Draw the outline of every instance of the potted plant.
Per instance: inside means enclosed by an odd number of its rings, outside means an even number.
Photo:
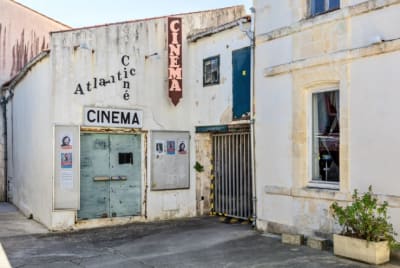
[[[386,201],[380,204],[372,191],[372,186],[370,186],[367,192],[359,196],[357,189],[352,196],[352,203],[343,207],[336,202],[331,205],[331,209],[333,216],[338,222],[342,228],[340,235],[334,234],[333,240],[334,246],[334,254],[340,256],[358,260],[373,264],[381,264],[390,261],[390,248],[397,244],[394,237],[396,234],[391,223],[388,222],[390,218],[387,213],[388,205]]]

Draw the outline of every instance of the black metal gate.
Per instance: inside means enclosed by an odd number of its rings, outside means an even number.
[[[242,219],[251,219],[253,210],[252,201],[252,183],[251,160],[251,144],[249,132],[241,132],[237,133],[213,134],[213,151],[214,173],[214,195],[213,212],[218,215],[222,215]]]

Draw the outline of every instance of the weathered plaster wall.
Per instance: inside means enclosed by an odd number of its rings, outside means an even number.
[[[49,48],[49,32],[57,30],[68,29],[69,27],[36,12],[16,2],[8,0],[1,0],[0,3],[0,60],[0,84],[2,84],[14,75],[33,57],[43,50]]]
[[[398,181],[398,172],[397,161],[398,149],[400,145],[400,139],[396,133],[400,130],[400,126],[395,123],[400,112],[400,108],[397,101],[400,96],[398,89],[400,82],[400,78],[396,71],[399,67],[400,51],[399,51],[375,57],[364,58],[351,62],[351,81],[352,89],[350,93],[351,127],[350,143],[351,147],[350,158],[351,164],[351,187],[366,191],[369,185],[373,185],[375,191],[379,194],[385,194],[393,196],[400,196],[400,187],[393,187]],[[379,69],[375,68],[379,65]]]
[[[143,110],[142,149],[142,202],[142,217],[137,220],[144,220],[145,212],[148,220],[196,216],[196,173],[193,168],[196,157],[194,134],[195,118],[200,118],[206,124],[214,123],[215,114],[204,114],[205,109],[193,109],[193,104],[200,99],[200,94],[195,92],[198,87],[190,69],[195,66],[202,76],[202,61],[191,59],[190,47],[185,37],[190,33],[233,21],[245,15],[243,7],[234,7],[217,10],[182,15],[183,39],[182,49],[183,53],[183,97],[177,106],[173,105],[168,97],[167,78],[167,17],[98,26],[51,33],[51,53],[46,65],[49,71],[43,91],[48,93],[49,99],[45,99],[44,108],[48,106],[49,125],[30,130],[36,134],[43,132],[52,132],[52,124],[75,125],[83,125],[83,107],[100,107]],[[190,142],[190,188],[182,190],[150,191],[151,175],[151,163],[150,154],[145,153],[151,149],[147,133],[152,130],[190,131],[192,138]],[[19,203],[34,214],[50,213],[45,207],[44,211],[38,203],[29,201],[39,197],[51,204],[52,193],[31,191],[32,197],[18,193],[20,199]],[[51,214],[50,219],[44,218],[39,219],[50,228],[60,229],[69,227],[75,222],[74,213],[56,211]],[[93,78],[103,78],[110,79],[111,74],[117,77],[119,71],[123,74],[125,66],[128,73],[133,67],[135,75],[130,75],[122,80],[129,83],[129,88],[124,90],[122,81],[118,81],[94,88]],[[38,185],[46,184],[46,188],[52,185],[45,175],[39,175],[42,169],[46,169],[44,174],[52,173],[53,165],[39,165],[32,170],[32,179],[39,181]],[[14,175],[16,181],[23,181],[17,186],[20,191],[29,175],[23,169]],[[52,150],[51,138],[41,144],[44,150]],[[24,134],[21,133],[14,142],[22,143]],[[13,160],[22,166],[21,160],[26,158],[17,157]],[[127,91],[130,96],[129,101],[122,98]],[[33,156],[33,151],[29,151],[25,157]],[[215,51],[222,46],[215,45]],[[82,89],[77,91],[78,83]],[[222,95],[223,100],[230,98]],[[126,66],[122,63],[123,55]],[[88,91],[87,82],[91,84]],[[19,84],[15,91],[21,89]],[[229,107],[221,107],[224,111]],[[52,160],[45,159],[48,164]],[[24,97],[18,96],[18,100]]]
[[[191,119],[196,126],[226,124],[232,123],[232,92],[233,88],[232,67],[232,52],[239,49],[250,46],[250,41],[246,34],[239,29],[239,25],[235,27],[218,33],[189,44],[189,55],[190,61],[187,70],[191,79],[190,88],[193,93],[193,97],[191,101],[193,112]],[[210,57],[220,55],[220,83],[215,85],[207,86],[203,87],[203,60]],[[243,28],[246,29],[250,27],[249,23],[243,23]]]
[[[187,70],[191,79],[190,87],[193,92],[191,103],[193,112],[190,119],[194,126],[211,125],[229,124],[233,123],[232,106],[233,99],[232,95],[233,85],[232,62],[232,55],[233,51],[250,46],[250,41],[245,32],[241,31],[239,25],[232,28],[200,39],[189,44],[190,62],[190,66]],[[197,213],[200,215],[207,215],[210,211],[212,203],[210,199],[210,189],[212,177],[212,138],[211,134],[196,134],[195,138],[196,150],[196,159],[200,164],[204,166],[204,172],[196,172],[196,187]],[[203,86],[203,60],[210,57],[218,55],[220,58],[220,84],[209,86]],[[243,23],[243,29],[250,29],[250,23]]]
[[[0,0],[0,85],[7,81],[21,70],[24,65],[41,51],[49,47],[49,31],[68,29],[69,27],[36,12],[16,2],[9,0]],[[5,201],[4,190],[5,185],[4,170],[4,141],[3,135],[0,135],[0,201]],[[4,125],[3,120],[0,120],[0,132],[3,133]]]
[[[255,0],[253,2],[253,6],[256,10],[256,14],[255,27],[258,33],[259,34],[263,33],[267,33],[278,28],[288,26],[298,21],[303,18],[306,14],[306,4],[307,0],[292,0],[268,1]],[[268,17],[268,20],[263,19]]]
[[[9,136],[8,157],[8,175],[11,185],[11,202],[14,204],[27,216],[32,215],[34,219],[50,226],[51,221],[53,184],[52,183],[52,175],[53,151],[52,142],[53,138],[52,123],[52,116],[50,112],[50,88],[51,84],[48,75],[51,71],[50,69],[49,58],[45,58],[35,66],[19,84],[12,101],[7,105],[12,115],[8,121]]]
[[[399,97],[396,88],[399,83],[395,71],[398,67],[398,58],[400,31],[393,25],[382,21],[383,17],[389,17],[392,22],[398,18],[400,5],[399,1],[343,1],[341,10],[308,19],[294,16],[273,23],[284,27],[267,31],[260,24],[268,25],[270,19],[262,12],[258,13],[256,31],[257,36],[255,77],[256,113],[256,160],[259,228],[276,232],[293,231],[302,233],[327,235],[337,228],[329,214],[329,206],[334,200],[348,201],[354,189],[366,190],[371,183],[382,201],[387,200],[390,204],[393,224],[398,231],[400,227],[398,213],[399,209],[400,193],[392,186],[396,184],[395,149],[399,140],[395,136],[396,126],[388,128],[395,119],[398,108],[394,101]],[[323,89],[340,89],[340,191],[308,188],[311,178],[311,92]],[[256,1],[254,6],[265,5],[279,5],[276,10],[285,9],[288,14],[294,14],[292,7],[288,7],[286,1],[279,3],[272,1]],[[376,36],[380,37],[388,42],[376,43]],[[278,204],[284,209],[275,209]],[[282,59],[274,55],[283,55]]]
[[[212,136],[208,132],[203,134],[196,134],[195,138],[196,158],[196,162],[203,166],[204,170],[201,172],[196,172],[196,205],[197,215],[208,215],[210,211],[211,188],[210,188],[213,177],[212,150]]]

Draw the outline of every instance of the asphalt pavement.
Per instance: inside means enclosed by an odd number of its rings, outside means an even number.
[[[294,246],[281,243],[279,236],[260,233],[252,229],[251,225],[238,223],[234,224],[222,223],[219,217],[203,217],[197,218],[144,223],[136,223],[119,226],[60,233],[26,233],[0,237],[0,241],[4,248],[12,267],[116,267],[232,267],[322,267],[326,268],[335,267],[375,267],[365,264],[334,256],[331,250],[323,251],[312,249],[306,246]],[[380,267],[399,267],[394,262]],[[0,215],[0,226],[4,227]]]

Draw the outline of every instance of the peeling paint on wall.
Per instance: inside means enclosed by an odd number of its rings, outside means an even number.
[[[1,12],[0,21],[0,86],[18,73],[23,67],[29,61],[43,50],[49,48],[49,33],[52,31],[69,29],[69,27],[40,14],[16,2],[7,0],[0,0],[0,8]],[[6,180],[4,177],[4,163],[3,150],[0,150],[0,201],[6,200],[4,195],[5,191]],[[4,141],[0,135],[0,148],[2,148]],[[3,133],[3,126],[0,124],[0,132]]]
[[[36,32],[32,30],[30,34],[30,38],[28,39],[25,33],[25,28],[21,32],[20,36],[14,43],[12,47],[12,63],[9,75],[11,77],[18,73],[26,63],[39,53],[41,51],[48,48],[49,43],[44,35],[39,36]]]
[[[25,64],[43,50],[49,48],[49,33],[53,31],[69,29],[69,27],[42,15],[15,2],[0,0],[0,10],[2,10],[2,15],[0,18],[0,85],[8,80],[19,72]]]

